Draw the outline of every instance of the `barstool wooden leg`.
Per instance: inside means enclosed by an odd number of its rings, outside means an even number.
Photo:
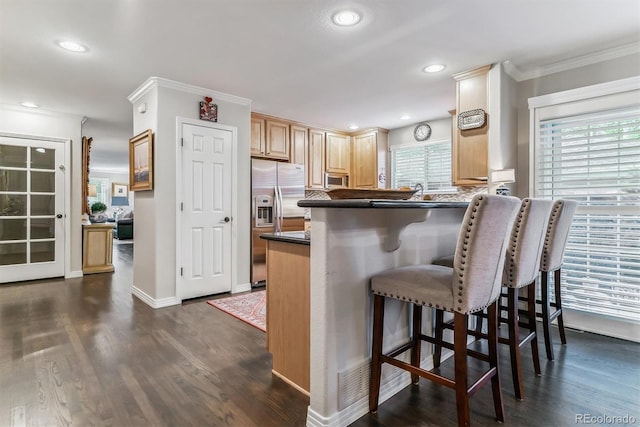
[[[420,337],[421,333],[422,317],[422,306],[413,304],[413,344],[411,352],[411,364],[415,367],[420,368],[421,348],[421,341]],[[420,378],[419,375],[411,373],[411,379],[413,384],[417,384]]]
[[[562,307],[561,298],[561,268],[558,268],[554,273],[554,281],[555,299],[556,309],[559,313],[557,320],[559,332],[562,344],[567,344],[565,333],[563,319]]]
[[[495,368],[496,372],[492,379],[492,389],[494,405],[497,420],[504,423],[504,409],[502,400],[501,385],[498,362],[498,341],[497,337],[498,317],[497,302],[495,302],[488,307],[488,343],[489,361],[490,367]]]
[[[522,381],[522,376],[520,362],[519,328],[518,323],[518,289],[514,288],[508,288],[508,302],[507,307],[508,315],[509,343],[511,363],[512,376],[514,387],[514,391],[517,399],[522,400],[524,396]]]
[[[378,295],[374,295],[373,331],[372,344],[372,357],[370,379],[369,406],[370,412],[376,412],[378,407],[382,365],[381,358],[382,352],[384,307],[385,297]]]
[[[548,272],[542,270],[541,275],[541,292],[542,302],[541,306],[542,310],[542,318],[544,339],[547,358],[549,360],[554,360],[553,344],[550,329],[550,304],[549,295]]]
[[[435,340],[438,342],[442,342],[443,338],[443,334],[444,312],[440,310],[436,310],[435,329]],[[434,347],[433,362],[434,368],[440,367],[442,349],[441,345],[435,343]]]
[[[455,371],[455,387],[457,408],[458,426],[470,426],[470,421],[469,396],[468,389],[467,360],[467,328],[468,316],[457,312],[456,311],[454,319],[454,349]]]
[[[528,312],[529,335],[532,336],[530,343],[535,373],[539,376],[541,375],[541,371],[538,348],[537,335],[536,315],[535,282],[527,286]]]

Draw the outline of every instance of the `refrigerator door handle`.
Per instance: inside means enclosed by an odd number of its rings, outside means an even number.
[[[283,222],[284,218],[284,205],[283,201],[282,190],[280,186],[278,186],[279,207],[279,231],[282,231]]]
[[[274,188],[274,202],[275,232],[277,233],[282,231],[281,213],[282,207],[280,196],[280,189],[277,185]]]

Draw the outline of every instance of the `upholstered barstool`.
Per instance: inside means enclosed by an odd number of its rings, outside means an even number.
[[[561,269],[568,236],[578,203],[572,200],[556,200],[552,207],[547,229],[540,263],[541,281],[540,291],[541,295],[541,312],[537,316],[542,318],[545,347],[548,360],[554,360],[553,347],[550,330],[550,323],[557,318],[558,329],[562,344],[566,344],[566,339],[562,314],[561,289]],[[554,302],[550,302],[548,277],[550,273],[554,273]],[[555,309],[551,313],[551,308]]]
[[[515,395],[520,400],[524,398],[520,357],[520,348],[530,342],[535,373],[541,375],[537,341],[535,293],[535,283],[538,273],[547,226],[552,204],[549,200],[524,198],[522,202],[510,235],[502,277],[503,284],[507,289],[506,297],[507,301],[507,316],[504,320],[508,326],[508,337],[497,339],[502,343],[509,344],[512,374]],[[528,301],[527,308],[527,322],[522,323],[528,330],[525,337],[520,338],[520,330],[518,304],[518,296],[520,288],[526,288]],[[436,314],[436,336],[441,336],[443,328],[451,328],[451,326],[443,322],[442,316]],[[441,348],[437,345],[434,350],[434,366],[438,366],[440,358]],[[485,336],[478,328],[468,333],[477,337]]]
[[[372,354],[369,407],[371,412],[377,412],[382,364],[387,363],[410,372],[413,384],[423,377],[456,390],[458,425],[470,425],[469,399],[481,386],[491,380],[496,416],[499,421],[504,420],[500,381],[498,372],[497,333],[497,306],[496,301],[500,294],[503,269],[509,234],[520,203],[517,198],[491,195],[477,195],[470,203],[464,217],[456,248],[453,268],[431,265],[412,265],[386,271],[371,277],[371,286],[374,298]],[[386,354],[382,354],[385,298],[392,298],[413,303],[412,337],[409,342]],[[467,370],[467,323],[469,314],[485,309],[489,310],[488,355],[468,350],[470,356],[489,362],[489,370],[474,383],[469,385]],[[454,380],[420,368],[420,349],[422,340],[454,350],[455,376]],[[438,312],[446,311],[454,313],[454,341],[453,345],[422,334],[421,327],[423,305],[433,308]],[[411,349],[410,363],[395,358]]]

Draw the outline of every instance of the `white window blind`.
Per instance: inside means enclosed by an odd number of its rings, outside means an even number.
[[[553,199],[564,198],[577,200],[579,205],[567,243],[563,268],[563,307],[631,320],[640,321],[640,105],[630,107],[609,109],[605,111],[540,120],[538,126],[535,193],[537,197]]]
[[[450,141],[444,141],[435,143],[405,146],[392,147],[392,187],[397,188],[405,186],[413,187],[418,183],[422,184],[425,191],[430,190],[450,189],[452,187],[451,178],[451,145]]]
[[[109,178],[91,178],[89,181],[89,185],[95,186],[96,190],[96,196],[92,196],[88,197],[88,199],[90,204],[97,202],[101,202],[106,205],[110,205],[107,203],[108,199],[109,183]]]

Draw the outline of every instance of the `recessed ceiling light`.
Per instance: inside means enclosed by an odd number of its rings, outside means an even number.
[[[40,153],[44,153],[47,151],[43,148],[39,147],[40,148],[37,148],[34,150]]]
[[[359,127],[358,125],[352,124],[354,125],[350,125],[349,128],[349,129],[353,130],[357,130]]]
[[[423,71],[427,73],[434,73],[439,72],[445,69],[446,68],[445,65],[439,64],[432,64],[434,65],[430,65],[424,68]]]
[[[334,14],[332,18],[333,22],[337,25],[342,26],[351,26],[357,24],[360,20],[360,16],[356,11],[344,10],[346,11],[341,11]]]
[[[411,118],[409,115],[404,115],[399,118],[402,120],[407,120]]]
[[[21,105],[28,108],[39,108],[39,105],[36,104],[32,102],[28,102],[28,101],[26,102],[22,102]]]
[[[88,51],[88,48],[85,46],[76,42],[72,41],[64,40],[66,41],[61,41],[57,42],[58,45],[64,49],[72,52],[79,53],[83,53]]]

